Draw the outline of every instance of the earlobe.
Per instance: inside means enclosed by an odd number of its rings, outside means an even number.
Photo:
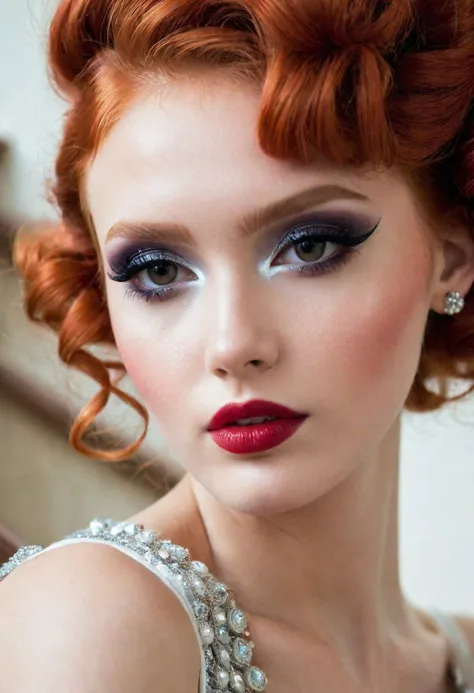
[[[433,297],[432,309],[440,313],[451,315],[459,313],[464,308],[465,297],[470,291],[474,282],[474,238],[468,229],[460,229],[456,230],[450,229],[449,238],[445,238],[440,249],[439,263],[440,267],[436,269],[436,286]]]

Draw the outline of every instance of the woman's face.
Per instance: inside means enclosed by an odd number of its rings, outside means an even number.
[[[133,278],[120,282],[107,277],[107,298],[117,346],[130,376],[178,460],[211,494],[227,505],[246,513],[261,514],[286,511],[312,502],[370,459],[399,415],[415,376],[434,283],[428,236],[409,186],[397,173],[369,174],[326,164],[300,165],[271,158],[260,151],[255,133],[259,99],[256,89],[217,77],[184,77],[139,98],[110,132],[87,173],[86,192],[107,275]],[[287,440],[263,452],[231,452],[220,447],[208,430],[209,421],[222,406],[256,399],[272,401],[308,416]]]

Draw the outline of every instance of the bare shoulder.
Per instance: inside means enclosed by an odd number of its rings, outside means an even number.
[[[52,693],[86,693],[99,690],[112,690],[116,693],[148,693],[152,690],[177,693],[187,693],[198,688],[201,655],[192,623],[175,594],[146,568],[114,548],[98,544],[79,543],[60,547],[39,555],[16,568],[0,585],[0,668],[4,690],[34,690],[39,679],[43,682],[43,687]]]

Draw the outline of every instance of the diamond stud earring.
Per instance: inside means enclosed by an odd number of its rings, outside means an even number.
[[[446,293],[445,298],[444,310],[445,314],[449,315],[453,315],[461,312],[464,307],[465,302],[464,299],[460,293],[456,291],[450,291]]]

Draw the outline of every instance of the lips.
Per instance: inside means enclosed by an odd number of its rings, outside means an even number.
[[[208,425],[208,430],[214,442],[220,447],[229,452],[236,454],[246,454],[265,451],[277,446],[294,434],[305,420],[307,415],[272,402],[261,400],[253,400],[242,404],[229,404],[218,411]],[[249,421],[253,419],[260,420],[254,423]]]

